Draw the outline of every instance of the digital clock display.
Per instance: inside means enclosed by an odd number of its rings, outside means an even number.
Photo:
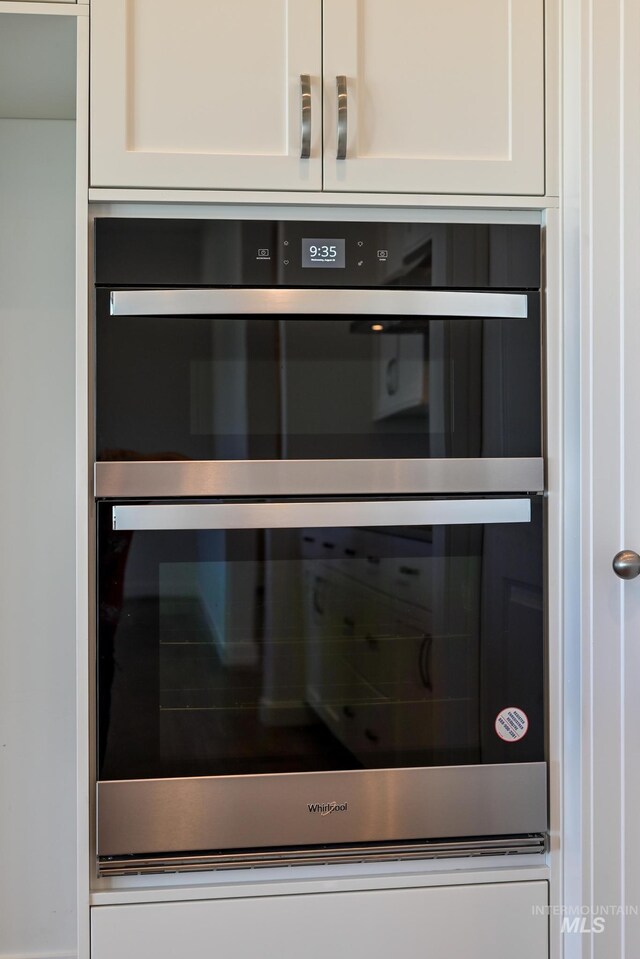
[[[345,239],[311,238],[302,238],[302,268],[312,267],[321,268],[345,268]]]

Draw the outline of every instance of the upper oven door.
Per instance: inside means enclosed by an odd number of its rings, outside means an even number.
[[[538,293],[517,291],[361,289],[277,289],[97,289],[96,380],[97,496],[254,495],[516,491],[542,489],[541,444],[541,337]]]

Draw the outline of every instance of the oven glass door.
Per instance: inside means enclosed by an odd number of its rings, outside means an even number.
[[[98,461],[153,461],[412,460],[462,458],[533,458],[541,456],[540,327],[537,293],[449,292],[404,290],[97,290],[97,398],[96,444]],[[510,489],[540,489],[523,483]],[[368,492],[366,477],[356,491]]]
[[[100,502],[98,506],[98,600],[99,780],[122,780],[540,762],[544,757],[543,650],[544,640],[542,497],[536,496],[369,501],[133,503]]]

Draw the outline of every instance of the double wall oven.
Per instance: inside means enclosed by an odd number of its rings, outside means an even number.
[[[540,850],[547,826],[545,743],[545,568],[541,378],[542,360],[540,230],[534,226],[104,218],[95,223],[95,466],[97,577],[97,856],[101,874],[230,865]]]

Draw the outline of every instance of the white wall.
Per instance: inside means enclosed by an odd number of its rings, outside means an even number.
[[[73,121],[1,119],[0,124],[0,502],[3,508],[0,523],[0,851],[0,956],[47,956],[75,953],[75,701],[74,456],[74,276],[75,138]]]

